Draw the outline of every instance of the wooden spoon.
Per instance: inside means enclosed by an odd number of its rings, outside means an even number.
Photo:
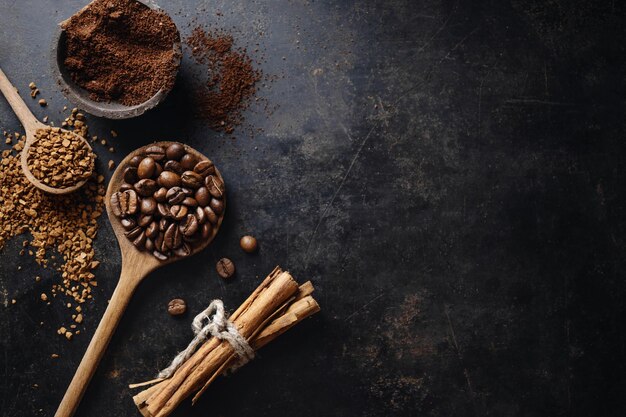
[[[23,150],[21,152],[21,167],[24,174],[29,181],[36,187],[50,194],[67,194],[75,191],[84,185],[87,180],[82,180],[70,187],[64,188],[53,188],[43,183],[32,175],[28,167],[27,160],[29,148],[36,139],[35,134],[39,129],[50,129],[50,127],[37,120],[22,99],[16,89],[11,83],[0,68],[0,89],[23,126],[26,133],[26,139]],[[93,150],[85,138],[70,131],[61,129],[66,132],[83,141],[91,151]]]
[[[113,214],[110,203],[110,196],[118,190],[123,182],[123,171],[128,165],[129,160],[135,156],[143,154],[146,146],[131,152],[119,165],[113,174],[108,186],[105,201],[107,213],[121,250],[122,260],[122,267],[119,281],[104,314],[55,415],[55,417],[71,417],[75,411],[101,359],[123,313],[139,283],[151,272],[162,266],[185,258],[173,256],[164,261],[159,261],[151,253],[144,251],[139,251],[125,235],[125,231],[117,217]],[[197,243],[191,250],[190,256],[204,249],[214,238],[223,220],[224,215],[223,211],[213,229],[212,234],[206,241]],[[207,159],[204,155],[185,145],[186,152],[193,154],[199,161]],[[158,145],[165,148],[175,142],[158,142],[150,145]],[[215,174],[223,183],[223,178],[217,169]],[[227,202],[224,196],[224,210]]]

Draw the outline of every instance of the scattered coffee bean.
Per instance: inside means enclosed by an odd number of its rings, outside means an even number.
[[[230,278],[235,272],[235,265],[230,259],[226,258],[222,258],[217,262],[216,267],[217,272],[219,276],[225,279]]]
[[[186,152],[184,147],[183,145],[178,143],[175,143],[167,147],[166,152],[166,157],[170,160],[178,161],[179,160],[184,156]]]
[[[170,315],[175,316],[184,314],[186,311],[186,304],[184,300],[180,299],[172,299],[168,304],[167,310]]]
[[[142,153],[135,156],[122,168],[124,181],[119,190],[111,196],[110,204],[113,214],[119,218],[128,238],[138,249],[148,251],[161,260],[165,260],[172,256],[188,256],[199,243],[212,238],[224,210],[224,185],[211,161],[204,159],[200,160],[183,145],[175,143],[169,146],[149,145]]]
[[[245,252],[249,253],[253,253],[257,250],[258,246],[257,240],[253,236],[248,235],[244,236],[240,239],[240,246]]]

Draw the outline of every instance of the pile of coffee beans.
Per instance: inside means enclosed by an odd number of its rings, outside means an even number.
[[[128,239],[140,250],[150,251],[158,260],[166,260],[172,256],[186,257],[191,253],[193,246],[212,238],[217,231],[217,225],[224,211],[225,187],[211,160],[198,158],[179,143],[173,143],[166,147],[154,145],[145,148],[142,153],[130,159],[123,172],[124,181],[119,190],[111,196],[110,203],[113,213],[119,218]]]

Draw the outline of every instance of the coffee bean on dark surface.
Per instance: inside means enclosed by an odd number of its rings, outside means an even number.
[[[253,236],[248,235],[244,236],[240,239],[240,246],[245,252],[249,253],[253,253],[258,249],[258,245],[257,240]]]
[[[184,145],[176,143],[169,146],[149,145],[142,153],[130,159],[127,167],[122,167],[124,181],[117,192],[113,193],[110,200],[111,209],[114,215],[119,218],[129,240],[140,250],[150,251],[159,260],[166,260],[173,256],[188,256],[196,247],[214,236],[217,225],[224,209],[224,186],[212,162],[207,159],[199,159],[188,151]],[[206,184],[211,184],[213,192],[208,188]]]
[[[168,304],[167,310],[170,315],[175,316],[184,314],[186,310],[186,303],[184,300],[180,299],[172,299]]]
[[[235,272],[235,265],[230,259],[226,258],[222,258],[217,262],[216,267],[217,272],[219,276],[225,279],[230,278]]]

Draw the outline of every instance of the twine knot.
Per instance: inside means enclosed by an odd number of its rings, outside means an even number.
[[[211,336],[221,340],[225,340],[230,343],[239,359],[230,369],[234,370],[244,365],[255,357],[254,351],[235,327],[233,323],[226,318],[222,300],[216,299],[211,302],[207,308],[196,316],[192,323],[192,329],[195,336],[186,349],[182,351],[174,358],[169,366],[159,372],[158,378],[168,378],[194,353],[198,346],[207,340]]]

